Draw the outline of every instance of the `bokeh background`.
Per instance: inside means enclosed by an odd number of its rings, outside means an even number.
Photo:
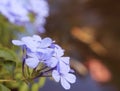
[[[120,91],[120,1],[118,0],[48,0],[50,11],[49,10],[49,15],[46,19],[46,23],[45,26],[46,32],[43,34],[36,32],[38,34],[41,36],[46,37],[46,36],[50,37],[54,40],[65,49],[65,55],[69,55],[71,58],[71,67],[75,70],[77,78],[77,79],[76,83],[72,85],[70,90],[68,91]],[[17,50],[13,46],[11,42],[11,40],[15,38],[19,38],[20,36],[32,34],[35,33],[32,31],[27,31],[22,28],[9,23],[7,21],[3,16],[0,16],[0,45],[3,46],[7,47],[8,49]],[[65,91],[61,86],[61,85],[57,83],[50,79],[46,79],[44,86],[39,90],[42,91]],[[17,91],[17,89],[12,89],[12,91]]]

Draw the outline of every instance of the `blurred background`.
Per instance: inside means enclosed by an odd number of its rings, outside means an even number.
[[[77,80],[75,84],[72,85],[70,90],[68,91],[120,91],[120,1],[118,0],[48,0],[50,11],[49,10],[49,15],[46,19],[46,23],[44,27],[45,27],[46,31],[44,34],[40,34],[39,32],[35,32],[38,34],[44,37],[49,36],[47,37],[51,37],[54,40],[65,49],[65,55],[69,55],[71,58],[71,66],[75,71],[76,77],[77,75]],[[0,20],[0,45],[3,46],[8,47],[6,48],[11,49],[15,50],[15,49],[11,43],[11,40],[29,32],[30,33],[34,33],[30,31],[26,31],[20,27],[16,27],[15,25],[10,25],[9,23],[5,22],[6,20],[1,15]],[[61,86],[61,85],[57,83],[50,79],[46,79],[46,81],[44,85],[40,90],[41,91],[65,91]],[[16,89],[11,90],[16,91]],[[5,23],[1,22],[4,21]]]

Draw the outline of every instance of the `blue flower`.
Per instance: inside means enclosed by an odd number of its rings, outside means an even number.
[[[44,63],[44,61],[52,57],[53,53],[53,50],[49,48],[44,48],[46,49],[42,49],[44,50],[40,52],[35,52],[27,51],[27,55],[26,53],[27,57],[25,60],[26,64],[30,67],[33,68],[37,67],[39,63]]]
[[[26,9],[21,1],[17,0],[0,0],[0,13],[1,13],[6,17],[7,17],[10,22],[16,24],[21,24],[29,21],[28,13],[29,14],[28,10],[26,10]]]
[[[76,79],[75,75],[74,75],[68,72],[70,72],[71,71],[70,66],[70,57],[64,57],[63,54],[64,56],[64,51],[59,45],[55,44],[53,44],[52,47],[54,48],[54,52],[53,57],[52,57],[45,62],[48,66],[53,68],[54,66],[55,68],[52,73],[52,77],[54,78],[56,82],[59,82],[60,80],[61,85],[66,89],[70,89],[70,83],[74,83]]]
[[[36,29],[41,33],[44,33],[45,32],[44,25],[46,21],[46,19],[45,19],[49,14],[49,10],[48,3],[44,0],[0,0],[0,13],[6,17],[11,23],[19,25],[23,25],[24,26],[28,24],[26,23],[32,23],[32,26]],[[32,18],[34,18],[34,22],[32,22],[30,16],[29,18],[29,14],[30,14],[32,13],[36,16]]]
[[[49,38],[47,38],[41,39],[41,37],[37,35],[33,35],[33,37],[27,36],[20,39],[22,40],[12,40],[12,42],[14,45],[21,46],[25,45],[25,46],[33,52],[44,52],[44,48],[48,48],[49,49],[48,47],[54,42]]]
[[[48,2],[47,4],[46,0],[30,0],[28,1],[29,5],[29,10],[31,11],[35,14],[40,16],[47,17],[49,15],[48,10],[49,12]]]
[[[68,57],[64,56],[64,51],[59,45],[55,44],[55,43],[51,38],[47,37],[42,39],[41,37],[37,35],[33,35],[32,37],[28,36],[21,38],[21,40],[14,40],[11,42],[15,45],[24,47],[25,51],[25,57],[23,61],[24,61],[26,65],[27,65],[31,68],[35,68],[38,67],[39,63],[42,63],[49,68],[51,69],[46,71],[45,72],[50,72],[48,71],[52,72],[52,76],[55,80],[56,82],[60,82],[62,86],[66,89],[70,89],[70,84],[75,82],[76,78],[75,75],[70,73],[71,72],[70,65],[70,57]],[[44,71],[42,72],[44,73]]]
[[[37,27],[37,29],[40,33],[44,33],[45,31],[44,24],[45,26],[46,21],[45,17],[42,17],[38,15],[36,15],[35,18],[35,20],[33,24],[36,29]]]
[[[25,64],[26,64],[31,68],[36,68],[40,62],[40,61],[37,56],[33,53],[31,57],[29,54],[29,57],[25,59]]]
[[[63,74],[64,73],[60,73],[56,70],[53,70],[52,75],[52,76],[55,80],[56,82],[60,82],[62,86],[66,89],[70,89],[70,83],[75,83],[76,79],[76,76],[72,74],[67,72]]]
[[[21,46],[25,45],[25,46],[33,52],[36,52],[38,47],[39,47],[39,45],[41,41],[41,37],[37,35],[33,35],[33,37],[28,36],[26,37],[21,38],[21,40],[12,40],[12,42],[14,45]]]
[[[55,51],[51,48],[49,47],[52,45],[53,41],[49,38],[47,38],[41,39],[41,37],[37,35],[33,35],[31,38],[30,36],[24,37],[20,40],[14,40],[11,42],[15,45],[20,46],[25,46],[26,52],[26,56],[27,56],[25,60],[26,60],[25,62],[29,67],[33,68],[38,67],[36,66],[40,63],[38,62],[44,62],[46,60],[51,58],[54,52],[52,51]]]
[[[69,64],[70,66],[69,62],[70,58],[68,57],[63,57],[64,53],[64,51],[60,46],[55,44],[53,48],[54,48],[54,52],[53,56],[49,59],[44,62],[50,67],[54,67],[59,66],[59,67],[61,70],[59,71],[63,72],[61,71],[65,72],[69,72],[70,69]]]

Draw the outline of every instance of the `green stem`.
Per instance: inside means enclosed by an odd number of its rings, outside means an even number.
[[[4,79],[0,79],[0,82],[16,82],[16,80]]]

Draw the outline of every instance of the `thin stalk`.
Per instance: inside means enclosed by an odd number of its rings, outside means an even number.
[[[56,67],[52,68],[40,73],[40,74],[33,78],[34,79],[38,78],[39,77],[49,77],[49,75],[43,75],[46,73],[51,71]],[[51,76],[51,75],[50,74],[50,76]]]
[[[0,79],[0,82],[16,82],[16,80],[4,79]]]

